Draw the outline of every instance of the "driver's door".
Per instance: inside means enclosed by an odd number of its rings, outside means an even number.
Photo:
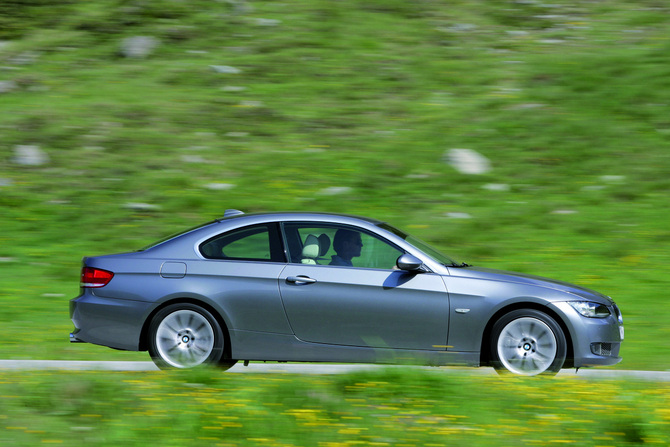
[[[337,254],[331,245],[314,264],[300,262],[297,257],[291,256],[293,261],[280,273],[279,284],[282,300],[291,327],[297,337],[303,341],[339,345],[428,350],[445,350],[448,330],[449,300],[444,283],[439,275],[430,273],[412,273],[394,269],[395,259],[404,252],[376,235],[351,227],[346,229],[359,232],[361,237],[362,247],[359,255],[352,259],[352,266],[329,265]],[[303,244],[309,235],[319,236],[326,234],[331,241],[340,227],[310,224],[292,224],[285,227],[287,238],[301,238],[288,244],[294,247]]]

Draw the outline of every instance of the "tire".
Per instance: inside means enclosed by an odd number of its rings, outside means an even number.
[[[500,374],[510,373],[529,376],[541,374],[554,375],[561,369],[565,361],[567,352],[567,342],[562,329],[552,317],[540,311],[529,309],[513,311],[505,315],[496,322],[492,329],[490,358],[493,367]]]
[[[225,350],[225,337],[222,329],[210,312],[196,305],[190,304],[173,304],[162,309],[155,315],[150,324],[148,350],[153,361],[160,369],[189,368],[207,365],[220,366],[225,369],[234,365],[235,361],[223,358]]]

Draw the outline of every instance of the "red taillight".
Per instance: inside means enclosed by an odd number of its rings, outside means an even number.
[[[106,286],[110,282],[114,275],[114,273],[105,270],[89,267],[83,267],[81,275],[81,281],[80,283],[81,287],[92,288],[98,288]]]

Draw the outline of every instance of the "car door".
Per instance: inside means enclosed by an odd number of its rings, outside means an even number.
[[[394,269],[395,261],[404,252],[379,236],[353,227],[307,224],[285,224],[284,229],[289,248],[302,246],[305,253],[313,254],[306,241],[329,240],[334,242],[328,248],[321,246],[317,257],[311,256],[307,259],[291,254],[291,262],[282,272],[279,279],[281,296],[289,323],[296,336],[303,341],[351,346],[428,350],[445,350],[448,330],[449,300],[444,283],[439,275],[430,273],[412,273]],[[361,247],[350,260],[338,251],[338,235],[344,230],[354,232],[360,239]],[[341,265],[343,258],[352,265]]]
[[[228,318],[229,330],[233,331],[238,330],[290,334],[291,331],[285,316],[277,285],[277,279],[286,264],[278,223],[266,223],[237,228],[217,235],[201,243],[198,249],[204,260],[189,262],[187,279],[190,284],[189,288],[210,299],[224,310]]]

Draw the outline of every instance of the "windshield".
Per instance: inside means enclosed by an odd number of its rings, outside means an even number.
[[[457,262],[453,259],[437,250],[419,239],[385,223],[377,225],[381,228],[391,232],[396,235],[404,239],[404,240],[412,245],[441,264],[451,267],[454,266],[465,266],[466,264]]]

